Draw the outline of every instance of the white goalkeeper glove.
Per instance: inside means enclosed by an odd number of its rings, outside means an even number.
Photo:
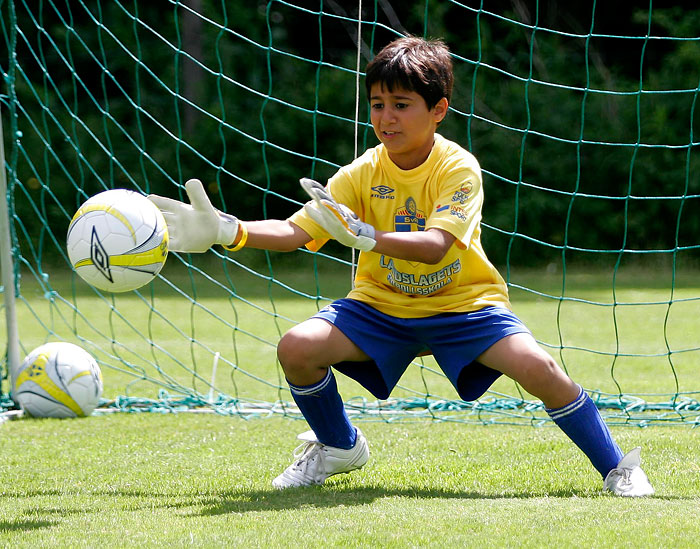
[[[239,222],[236,217],[222,212],[213,207],[200,181],[196,179],[191,179],[185,183],[185,189],[190,201],[188,204],[169,198],[156,195],[147,196],[162,212],[167,224],[169,236],[169,247],[172,251],[194,253],[206,252],[209,248],[216,244],[228,246],[234,242],[239,230]]]
[[[354,212],[344,205],[337,203],[321,184],[308,178],[300,179],[300,184],[313,200],[304,205],[305,211],[313,220],[324,228],[332,237],[343,245],[365,251],[371,251],[376,244],[375,235],[375,229],[372,225],[362,222]]]

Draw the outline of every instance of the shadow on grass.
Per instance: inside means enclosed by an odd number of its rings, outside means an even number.
[[[211,498],[204,496],[191,501],[189,505],[202,508],[192,512],[192,516],[213,516],[234,513],[240,513],[308,508],[329,508],[339,506],[351,506],[371,504],[375,501],[388,498],[417,499],[432,499],[499,500],[545,498],[560,498],[565,499],[594,497],[599,494],[584,490],[563,490],[545,493],[511,492],[499,494],[488,494],[472,491],[453,491],[434,489],[389,489],[373,487],[346,487],[341,484],[298,488],[281,491],[235,491],[223,492]]]
[[[130,512],[138,510],[168,509],[183,517],[213,517],[230,514],[241,514],[253,512],[325,509],[367,505],[383,499],[399,499],[409,505],[411,500],[441,500],[504,501],[507,506],[509,500],[528,500],[545,499],[550,503],[579,502],[583,500],[608,499],[612,502],[618,498],[595,489],[565,489],[537,492],[518,491],[514,490],[498,493],[420,488],[386,488],[374,486],[354,486],[351,480],[339,479],[327,485],[290,489],[279,491],[272,488],[252,490],[246,489],[212,490],[195,494],[172,493],[166,494],[140,490],[93,491],[91,496],[103,496],[111,499],[132,498],[126,506]],[[64,517],[79,511],[50,508],[44,509],[37,507],[31,513],[45,518],[30,519],[22,517],[0,520],[0,540],[2,533],[39,530],[56,526],[60,521],[51,520],[50,515],[55,514]],[[674,501],[693,501],[698,499],[694,496],[655,496],[651,498],[621,498],[614,504],[622,506],[629,502],[635,506],[646,501],[650,504]],[[82,507],[80,513],[105,513],[105,507],[99,504]],[[22,497],[44,497],[48,494],[54,495],[58,492],[37,491],[32,493],[23,493]],[[117,504],[110,512],[120,512],[123,504]]]
[[[53,527],[57,525],[69,515],[82,514],[90,511],[88,507],[78,509],[67,509],[63,507],[50,507],[44,508],[40,506],[36,506],[29,509],[24,509],[19,517],[12,519],[8,519],[0,520],[0,540],[2,540],[2,534],[13,532],[38,530]],[[48,490],[29,493],[23,492],[13,496],[22,498],[29,497],[61,496],[65,494],[58,490]],[[59,517],[62,520],[50,520],[52,515]],[[28,518],[24,515],[32,515],[42,518]],[[0,546],[5,546],[0,543]]]
[[[7,533],[17,531],[28,531],[37,530],[54,526],[57,522],[37,519],[18,518],[13,520],[0,520],[0,533]]]

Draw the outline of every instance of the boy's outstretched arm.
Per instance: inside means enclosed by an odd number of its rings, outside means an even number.
[[[226,247],[236,246],[236,249],[243,246],[279,251],[292,251],[312,240],[308,234],[296,225],[284,220],[268,220],[242,223],[234,216],[220,211],[213,207],[200,181],[192,178],[184,186],[189,199],[189,204],[173,199],[156,195],[147,196],[161,211],[165,218],[169,233],[169,246],[172,251],[194,253],[205,252],[216,243]]]
[[[372,251],[392,258],[428,264],[436,264],[440,262],[454,242],[456,238],[447,231],[436,228],[431,228],[425,231],[399,232],[390,232],[376,231],[375,236],[376,244]]]
[[[310,236],[301,228],[288,220],[268,219],[270,220],[250,221],[246,221],[245,224],[248,231],[248,237],[246,247],[282,252],[293,251],[303,246],[312,240]]]

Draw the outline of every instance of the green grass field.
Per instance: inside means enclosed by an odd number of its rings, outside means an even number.
[[[237,418],[197,414],[111,414],[76,420],[13,421],[3,425],[0,452],[0,544],[4,547],[398,547],[696,547],[700,528],[697,519],[700,489],[700,461],[697,450],[697,432],[687,428],[651,427],[644,429],[618,426],[612,430],[624,448],[642,444],[644,464],[658,495],[645,500],[625,500],[601,494],[601,480],[575,447],[556,429],[506,426],[479,426],[448,423],[361,423],[370,443],[372,459],[362,470],[332,478],[322,487],[276,492],[269,483],[288,463],[295,444],[294,435],[305,428],[302,422],[279,418],[247,421]]]
[[[0,547],[242,546],[247,547],[476,547],[488,544],[495,547],[694,547],[700,530],[697,519],[700,485],[696,409],[666,414],[670,424],[646,427],[613,425],[612,430],[623,450],[642,445],[644,466],[658,492],[655,498],[628,501],[601,494],[601,479],[580,452],[552,425],[529,427],[526,415],[521,425],[476,425],[453,413],[439,421],[363,417],[357,422],[368,437],[373,458],[363,470],[332,478],[325,486],[277,493],[269,483],[289,462],[305,422],[278,416],[250,420],[208,413],[103,413],[79,420],[15,420],[0,425]],[[222,353],[214,391],[252,400],[289,400],[273,355],[278,335],[326,302],[299,297],[298,291],[332,298],[345,294],[349,285],[348,275],[319,267],[320,277],[270,264],[276,280],[295,290],[249,275],[242,266],[227,271],[208,264],[207,276],[165,271],[181,291],[160,282],[137,298],[134,294],[102,298],[66,275],[52,275],[49,291],[25,275],[18,310],[23,352],[47,340],[64,339],[81,343],[100,359],[105,379],[105,396],[157,397],[160,391],[190,386],[203,395],[210,390],[213,351]],[[680,392],[696,398],[700,384],[698,352],[700,278],[693,270],[676,274],[673,295],[669,289],[670,274],[663,270],[620,270],[613,287],[609,274],[570,270],[563,286],[562,274],[531,271],[511,272],[513,306],[539,339],[587,389],[664,399]],[[455,394],[428,359],[408,371],[393,396],[426,395],[454,399]],[[338,376],[343,398],[370,397],[357,384]],[[498,394],[520,395],[512,382],[500,379],[493,388]],[[231,297],[222,289],[234,285],[236,293]]]

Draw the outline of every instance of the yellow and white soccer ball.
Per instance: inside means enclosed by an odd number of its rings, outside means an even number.
[[[165,220],[159,209],[143,195],[130,190],[115,189],[102,192],[88,199],[76,212],[69,226],[67,234],[67,247],[69,259],[76,272],[90,285],[109,292],[124,292],[136,289],[148,283],[159,273],[166,261],[168,250],[168,232]]]
[[[90,415],[100,402],[103,390],[103,381],[101,371],[97,363],[90,353],[78,346],[67,342],[51,342],[37,347],[27,356],[19,368],[15,378],[12,394],[13,398],[21,407],[25,413],[33,417],[49,417],[58,418],[81,417]]]

